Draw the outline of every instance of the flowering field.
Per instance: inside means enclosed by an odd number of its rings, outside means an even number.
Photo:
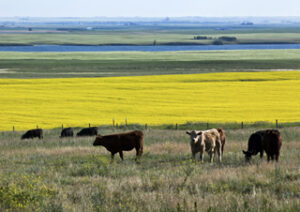
[[[87,126],[89,122],[93,125],[112,124],[113,118],[117,124],[124,124],[126,118],[129,125],[134,123],[154,125],[207,121],[212,122],[254,122],[259,121],[274,122],[275,118],[282,122],[300,122],[300,71],[280,71],[274,72],[221,73],[205,74],[177,75],[102,78],[39,79],[0,79],[0,130],[11,130],[14,125],[17,130],[24,130],[38,126],[44,128],[52,128],[62,126]]]

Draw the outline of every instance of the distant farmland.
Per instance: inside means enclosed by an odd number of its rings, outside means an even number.
[[[62,123],[66,126],[86,126],[89,122],[93,125],[111,125],[113,118],[116,123],[124,124],[126,118],[129,124],[140,124],[157,125],[193,122],[217,122],[221,123],[238,122],[255,122],[259,121],[274,122],[276,118],[282,122],[300,122],[300,71],[280,71],[282,72],[217,73],[207,74],[173,75],[128,77],[100,78],[39,79],[0,79],[0,102],[0,130],[11,130],[14,125],[18,131],[36,127],[37,123],[40,127],[47,128],[59,127]]]

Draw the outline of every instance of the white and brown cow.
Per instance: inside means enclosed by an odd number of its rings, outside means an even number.
[[[219,158],[220,163],[222,161],[221,146],[221,142],[220,135],[217,129],[209,129],[211,130],[199,131],[194,130],[192,131],[188,131],[186,132],[189,136],[190,134],[191,142],[190,142],[193,159],[195,159],[195,157],[196,153],[200,152],[200,159],[203,163],[204,156],[203,154],[205,150],[210,156],[210,160],[211,164],[213,162],[214,154],[217,153]]]

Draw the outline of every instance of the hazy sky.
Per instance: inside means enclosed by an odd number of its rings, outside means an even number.
[[[118,17],[123,16],[132,17],[136,16],[145,17],[159,17],[206,16],[211,16],[215,17],[224,16],[300,16],[300,0],[0,0],[0,16],[3,17],[24,16],[35,17],[90,17],[101,16]]]

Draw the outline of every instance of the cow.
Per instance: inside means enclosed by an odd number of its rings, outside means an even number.
[[[280,151],[282,143],[282,139],[278,130],[267,130],[264,137],[263,142],[263,148],[267,155],[267,160],[269,161],[271,160],[269,159],[274,160],[275,158],[276,162],[278,162],[280,154]]]
[[[224,130],[221,128],[217,128],[218,133],[219,131],[221,142],[221,151],[223,157],[224,148],[226,140],[226,135],[225,130]]]
[[[219,132],[215,129],[209,129],[211,130],[200,131],[192,130],[194,131],[189,131],[185,132],[190,136],[191,141],[190,142],[192,154],[193,159],[195,159],[195,154],[199,152],[200,152],[200,159],[203,163],[204,157],[204,151],[208,152],[210,156],[210,161],[212,164],[215,152],[217,152],[219,158],[219,162],[223,161],[222,160],[221,147],[221,141]]]
[[[74,134],[73,129],[74,128],[65,128],[61,131],[61,135],[60,138],[67,137],[73,137]]]
[[[29,130],[24,134],[21,137],[22,141],[24,139],[32,139],[36,137],[39,137],[37,138],[42,139],[43,137],[43,130],[41,129],[33,129]]]
[[[79,132],[78,132],[76,136],[94,136],[96,135],[97,137],[98,132],[98,128],[96,127],[91,127],[89,128],[84,128]]]
[[[278,130],[272,130],[268,129],[270,130],[264,130],[258,131],[254,133],[249,137],[248,144],[248,150],[246,151],[243,150],[245,157],[246,162],[250,162],[252,155],[256,155],[260,152],[260,157],[262,160],[264,151],[267,153],[268,161],[275,156],[276,160],[278,161],[279,154],[282,141],[280,134]]]
[[[105,136],[99,135],[96,138],[93,144],[93,146],[104,146],[111,154],[111,159],[113,162],[114,155],[118,152],[120,157],[123,161],[123,151],[130,151],[135,148],[136,152],[136,160],[142,156],[143,150],[143,138],[144,136],[142,131],[136,130],[137,131],[133,131],[125,133],[106,135]]]

